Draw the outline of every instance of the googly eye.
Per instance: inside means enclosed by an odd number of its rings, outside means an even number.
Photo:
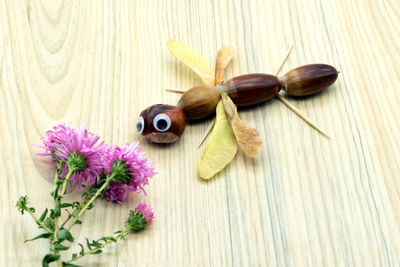
[[[142,133],[144,129],[144,119],[141,115],[137,120],[136,127],[137,131],[140,133]]]
[[[165,114],[159,114],[154,118],[153,123],[153,127],[154,125],[155,129],[161,132],[167,131],[171,126],[171,120],[169,116]]]

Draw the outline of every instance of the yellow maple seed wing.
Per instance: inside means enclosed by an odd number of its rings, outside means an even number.
[[[198,168],[198,172],[200,177],[204,179],[209,179],[219,172],[224,169],[227,164],[233,160],[236,154],[238,146],[236,140],[236,138],[231,127],[231,125],[227,117],[221,100],[218,104],[216,110],[216,120],[214,128],[212,134],[208,143],[201,157]]]
[[[167,42],[167,46],[170,52],[179,60],[186,65],[191,69],[197,74],[198,74],[203,81],[207,85],[214,86],[215,84],[214,73],[209,66],[203,57],[198,51],[186,44],[177,41],[173,39],[169,39]]]
[[[215,84],[218,85],[224,81],[224,71],[226,67],[234,56],[236,55],[236,50],[234,47],[230,46],[222,46],[219,51],[217,55],[216,61],[215,76]]]

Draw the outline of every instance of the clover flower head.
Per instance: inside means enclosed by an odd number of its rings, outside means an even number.
[[[151,207],[146,204],[146,203],[143,202],[138,205],[134,211],[130,211],[129,218],[128,217],[127,227],[131,230],[138,231],[143,229],[148,225],[152,223],[154,219],[154,213]]]
[[[126,197],[128,192],[141,191],[145,193],[144,186],[148,184],[148,179],[154,176],[156,173],[154,172],[153,161],[144,157],[146,154],[142,152],[138,142],[131,143],[122,147],[116,146],[111,146],[105,149],[105,163],[104,168],[106,175],[111,176],[114,178],[107,188],[105,194],[106,199],[115,202],[121,203]]]
[[[81,126],[74,129],[69,125],[60,124],[53,127],[53,130],[46,132],[46,137],[41,139],[43,145],[38,147],[45,148],[45,153],[37,154],[41,156],[50,156],[55,164],[56,165],[62,164],[63,168],[60,174],[60,178],[65,178],[70,170],[71,171],[70,180],[79,186],[88,181],[91,186],[99,179],[99,176],[103,167],[102,155],[105,148],[105,143],[96,144],[100,138],[86,129],[86,125]]]

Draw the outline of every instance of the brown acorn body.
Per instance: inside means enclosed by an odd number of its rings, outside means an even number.
[[[281,88],[280,82],[276,76],[267,74],[248,74],[246,75],[237,76],[229,80],[222,85],[221,84],[221,88],[232,100],[238,107],[249,106],[264,102],[276,96],[279,92]]]
[[[198,86],[190,89],[183,94],[179,101],[177,105],[179,107],[184,111],[186,115],[189,120],[195,120],[204,118],[214,113],[217,105],[220,99],[220,93],[215,87],[209,86]]]
[[[294,69],[285,74],[284,76],[279,79],[282,85],[282,89],[286,91],[287,94],[294,96],[305,96],[314,94],[318,93],[322,91],[334,83],[338,77],[338,73],[336,69],[332,66],[324,64],[311,64],[309,65],[305,65]]]

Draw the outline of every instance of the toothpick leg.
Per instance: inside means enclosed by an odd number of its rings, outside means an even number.
[[[275,97],[279,100],[284,104],[290,109],[294,112],[302,119],[313,128],[328,139],[330,139],[330,137],[321,129],[314,124],[309,118],[304,115],[294,106],[285,98],[279,94]],[[286,62],[293,48],[293,44],[288,50],[282,62],[279,67],[275,73],[276,76],[278,76],[283,66]]]
[[[199,149],[203,143],[206,139],[208,135],[209,135],[213,128],[215,124],[215,120],[216,122],[215,117],[210,123],[203,136],[199,145],[198,146]]]
[[[165,91],[170,92],[177,93],[181,93],[182,94],[186,92],[186,90],[182,89],[165,89]]]
[[[278,76],[282,68],[286,62],[292,51],[293,47],[293,45],[291,45],[291,46],[286,53],[286,54],[283,60],[278,68],[275,72],[275,76]]]
[[[282,96],[278,94],[276,97],[284,104],[290,109],[294,112],[308,124],[328,139],[330,139],[330,137],[322,130],[311,122],[311,120],[300,112],[297,108],[290,104],[287,99]]]

